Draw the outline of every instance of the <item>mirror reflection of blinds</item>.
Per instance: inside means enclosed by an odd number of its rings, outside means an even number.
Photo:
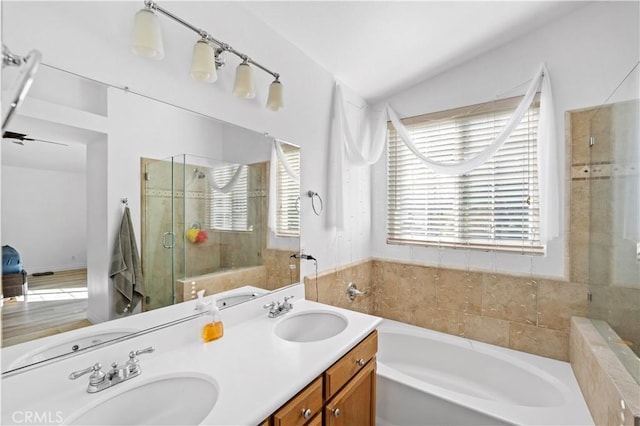
[[[294,181],[285,169],[282,163],[278,160],[277,175],[277,189],[276,191],[278,200],[276,216],[276,235],[286,237],[299,237],[300,233],[300,214],[299,210],[300,196],[300,185]],[[300,152],[299,148],[289,149],[283,148],[284,154],[291,169],[299,176],[300,174]]]
[[[388,243],[432,245],[446,247],[476,248],[537,253],[543,252],[539,237],[539,202],[536,147],[539,105],[535,102],[522,121],[500,150],[487,163],[464,175],[452,176],[434,173],[404,145],[391,124],[388,131],[388,174],[387,239]],[[454,163],[473,157],[491,143],[509,119],[521,97],[457,110],[411,118],[405,121],[408,131],[419,150],[432,160],[447,163]]]
[[[217,191],[208,185],[207,219],[206,222],[209,229],[229,231],[248,231],[248,167],[243,167],[238,178],[238,181],[230,192],[224,193]],[[230,166],[218,167],[213,170],[213,174],[218,185],[222,186],[229,182],[233,177],[238,167],[236,164]]]

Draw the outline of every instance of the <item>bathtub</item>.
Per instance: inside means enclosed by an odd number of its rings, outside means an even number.
[[[395,425],[594,425],[569,363],[545,358],[385,319],[378,328],[379,342],[377,373],[377,405],[376,422],[378,426]]]

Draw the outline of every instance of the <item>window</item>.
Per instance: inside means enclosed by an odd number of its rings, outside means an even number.
[[[300,186],[287,172],[281,161],[278,161],[276,185],[277,202],[276,223],[276,235],[286,237],[299,237],[300,231]],[[282,150],[290,167],[299,177],[300,173],[300,148],[286,144],[281,144]]]
[[[455,176],[435,174],[405,146],[393,127],[389,124],[388,137],[388,192],[387,243],[416,244],[449,247],[475,248],[536,253],[543,253],[543,248],[539,240],[539,206],[536,145],[539,105],[537,99],[519,125],[500,150],[489,161],[467,174]],[[494,140],[522,98],[513,98],[505,100],[411,118],[403,121],[417,148],[432,160],[447,163],[455,163],[475,156]]]
[[[209,229],[228,231],[248,231],[248,167],[246,166],[241,169],[237,182],[229,192],[225,193],[215,190],[212,185],[208,185],[208,197],[206,217],[206,222]],[[239,165],[231,165],[227,166],[217,167],[211,171],[215,182],[221,187],[230,182],[238,169]]]

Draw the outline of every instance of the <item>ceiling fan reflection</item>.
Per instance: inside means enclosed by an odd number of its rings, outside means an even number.
[[[41,139],[28,137],[26,134],[8,131],[3,132],[3,140],[7,140],[14,143],[19,145],[24,146],[24,141],[40,142],[58,145],[63,146],[69,146],[68,144]]]

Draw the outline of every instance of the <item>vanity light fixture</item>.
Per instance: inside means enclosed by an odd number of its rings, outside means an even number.
[[[267,108],[273,111],[277,111],[283,108],[283,94],[282,85],[277,77],[270,85],[267,103]]]
[[[217,72],[215,62],[215,48],[205,39],[203,38],[199,40],[194,44],[191,68],[191,76],[198,81],[207,82],[215,82],[217,79]]]
[[[134,25],[131,49],[137,55],[158,60],[164,58],[164,52],[163,43],[160,25],[157,17],[151,7],[146,7],[136,13],[134,20]]]
[[[236,75],[234,84],[233,93],[238,97],[243,98],[250,99],[255,97],[255,92],[254,88],[252,70],[248,63],[247,58],[244,58],[242,63],[238,65],[236,71]]]
[[[255,61],[245,54],[238,51],[228,44],[216,39],[205,31],[194,26],[158,5],[154,0],[144,0],[145,7],[136,13],[134,22],[132,51],[141,56],[156,59],[163,59],[164,53],[161,31],[156,12],[169,18],[198,34],[201,38],[194,44],[190,73],[194,79],[204,82],[213,82],[217,80],[217,70],[226,64],[226,52],[230,52],[242,60],[236,70],[236,76],[232,93],[241,98],[250,99],[255,97],[255,92],[253,78],[253,66],[275,77],[269,88],[269,93],[266,106],[269,110],[276,111],[283,108],[283,90],[278,73],[272,71]]]

